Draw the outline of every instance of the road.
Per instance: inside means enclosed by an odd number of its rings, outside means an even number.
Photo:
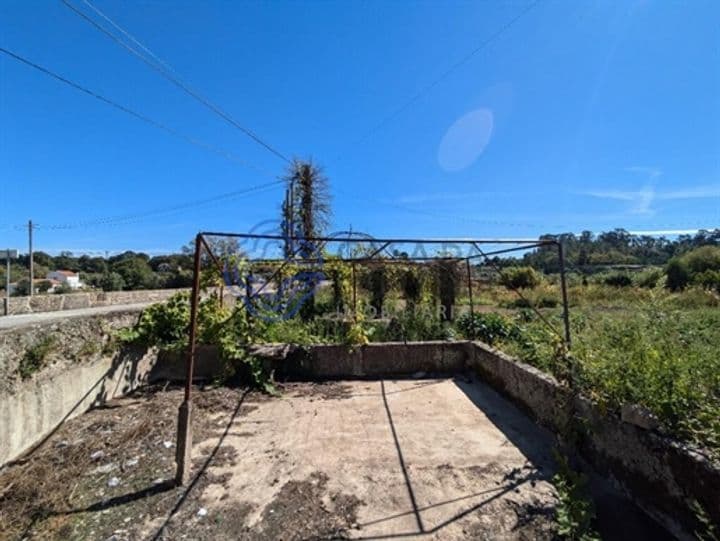
[[[0,330],[12,329],[18,327],[61,320],[71,318],[110,314],[114,313],[130,311],[138,311],[153,303],[145,302],[147,303],[126,304],[58,311],[13,315],[0,317]]]

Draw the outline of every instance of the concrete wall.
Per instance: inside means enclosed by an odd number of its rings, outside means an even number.
[[[301,346],[283,345],[253,346],[253,353],[261,357],[278,379],[328,379],[405,376],[472,371],[508,397],[540,423],[566,437],[572,430],[577,450],[598,471],[607,475],[638,504],[682,539],[699,526],[689,504],[696,499],[716,523],[720,523],[720,468],[701,453],[656,432],[621,421],[617,415],[602,413],[586,399],[573,396],[553,378],[486,345],[475,342],[423,342],[419,343],[376,343],[354,348],[338,345]],[[0,333],[0,464],[17,456],[51,431],[61,422],[110,397],[126,393],[137,385],[157,380],[183,380],[185,375],[185,357],[183,353],[163,353],[158,357],[155,352],[127,351],[108,357],[99,354],[86,361],[54,364],[29,380],[12,379],[13,362],[7,360],[7,351],[19,351],[18,343],[29,338],[25,327],[14,337],[7,336],[14,331]],[[110,327],[127,325],[136,314],[125,314],[112,322],[92,323],[92,318],[65,321],[69,329],[57,329],[68,345],[63,354],[66,358],[83,346],[80,338],[95,334],[101,336]],[[209,379],[217,375],[222,367],[215,348],[201,347],[196,362],[196,377]],[[1,381],[9,376],[11,380],[10,388]]]
[[[156,353],[130,348],[119,350],[110,343],[112,333],[119,328],[133,324],[137,320],[139,311],[112,314],[99,318],[76,318],[45,324],[32,325],[0,332],[0,465],[16,458],[42,440],[65,420],[80,414],[112,397],[121,395],[148,381],[156,359]],[[50,336],[52,344],[40,370],[23,379],[17,369],[28,349]]]
[[[580,454],[598,471],[608,476],[642,508],[680,538],[689,538],[688,533],[700,528],[690,506],[693,499],[698,501],[716,524],[720,524],[720,467],[700,452],[654,431],[621,421],[617,415],[602,412],[587,399],[573,396],[553,378],[484,344],[473,343],[469,364],[481,377],[507,396],[543,425],[567,437],[570,430]]]
[[[166,300],[177,292],[190,291],[186,289],[164,289],[157,290],[118,291],[108,292],[97,291],[89,292],[79,292],[67,294],[40,294],[29,297],[10,297],[8,315],[67,310],[74,309],[114,305],[149,303],[158,302]],[[7,301],[3,299],[3,304]]]

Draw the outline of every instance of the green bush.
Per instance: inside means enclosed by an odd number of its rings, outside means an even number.
[[[235,362],[242,362],[253,383],[271,393],[272,386],[260,360],[248,354],[246,348],[255,332],[243,306],[239,306],[232,310],[222,306],[219,297],[211,295],[201,301],[198,308],[197,340],[199,344],[217,345],[221,357],[226,363],[226,376],[231,376],[235,371]],[[143,311],[136,325],[130,328],[122,329],[118,334],[118,338],[124,343],[138,343],[147,346],[155,346],[165,349],[181,349],[187,347],[190,310],[189,293],[183,292],[174,295],[164,303],[151,305]]]
[[[385,341],[417,341],[440,340],[447,338],[447,334],[444,324],[429,313],[409,310],[392,318],[385,329],[378,336],[379,339]]]
[[[682,258],[692,274],[702,273],[709,270],[714,271],[720,271],[720,246],[703,246],[684,254]]]
[[[683,290],[691,281],[713,290],[719,282],[716,278],[720,270],[720,246],[704,246],[689,252],[678,258],[673,258],[669,263],[666,270],[667,278],[667,287],[673,291]]]
[[[625,274],[612,274],[605,277],[604,282],[607,285],[614,287],[628,287],[632,285],[632,281],[631,277]]]
[[[459,331],[466,339],[473,340],[480,340],[490,345],[494,345],[498,341],[519,336],[519,329],[514,323],[502,315],[494,313],[479,313],[471,314],[467,313],[462,315],[458,320],[456,326]]]
[[[698,285],[708,290],[714,290],[720,292],[720,271],[712,270],[709,269],[697,274],[693,278],[693,282]]]
[[[509,289],[529,289],[537,287],[541,282],[541,278],[539,274],[534,268],[527,266],[523,267],[512,267],[502,270],[500,277],[500,283]]]
[[[668,264],[666,270],[666,287],[672,291],[680,291],[686,288],[691,280],[690,272],[686,262],[684,260],[677,258],[672,258]]]
[[[46,335],[27,348],[18,366],[18,372],[22,379],[27,379],[34,373],[41,369],[44,364],[47,357],[56,347],[56,339],[51,335]]]
[[[656,287],[662,278],[663,274],[661,270],[657,269],[651,269],[640,273],[637,279],[637,285],[642,288],[652,289]]]
[[[556,459],[559,465],[558,472],[551,478],[556,490],[559,502],[556,509],[556,518],[558,525],[558,533],[561,539],[576,541],[599,541],[600,537],[591,525],[595,517],[594,503],[587,497],[588,490],[587,486],[588,482],[587,476],[572,470],[566,458],[556,454]]]

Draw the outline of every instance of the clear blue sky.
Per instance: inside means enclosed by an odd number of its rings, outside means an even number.
[[[182,78],[286,155],[313,158],[325,168],[334,192],[334,229],[352,228],[379,235],[531,237],[546,232],[624,229],[648,231],[720,227],[720,4],[714,1],[673,2],[665,1],[607,2],[542,0],[528,10],[529,2],[126,2],[97,0],[92,3],[175,68]],[[162,209],[263,183],[283,173],[284,163],[197,103],[57,1],[3,1],[0,5],[0,45],[103,95],[186,134],[229,151],[266,172],[268,176],[166,134],[0,54],[0,245],[25,249],[25,233],[12,227],[31,218],[38,223],[36,247],[50,251],[175,250],[201,229],[244,231],[277,215],[283,188],[119,224],[54,230],[50,226]],[[467,56],[521,13],[525,13],[476,55]],[[93,13],[82,0],[72,0],[78,8]]]

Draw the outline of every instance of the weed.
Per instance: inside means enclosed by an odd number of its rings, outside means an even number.
[[[22,379],[26,379],[30,377],[42,367],[48,355],[53,351],[56,346],[56,338],[50,335],[46,335],[32,345],[28,347],[19,364],[17,369]]]
[[[97,339],[89,339],[84,342],[78,350],[77,355],[79,359],[91,357],[100,352],[102,348]]]
[[[574,471],[570,466],[566,457],[555,453],[559,468],[557,473],[553,476],[552,481],[557,493],[559,502],[556,511],[556,518],[558,525],[558,533],[562,539],[573,541],[599,541],[600,537],[592,526],[595,515],[594,505],[586,496],[587,477],[583,474]]]

